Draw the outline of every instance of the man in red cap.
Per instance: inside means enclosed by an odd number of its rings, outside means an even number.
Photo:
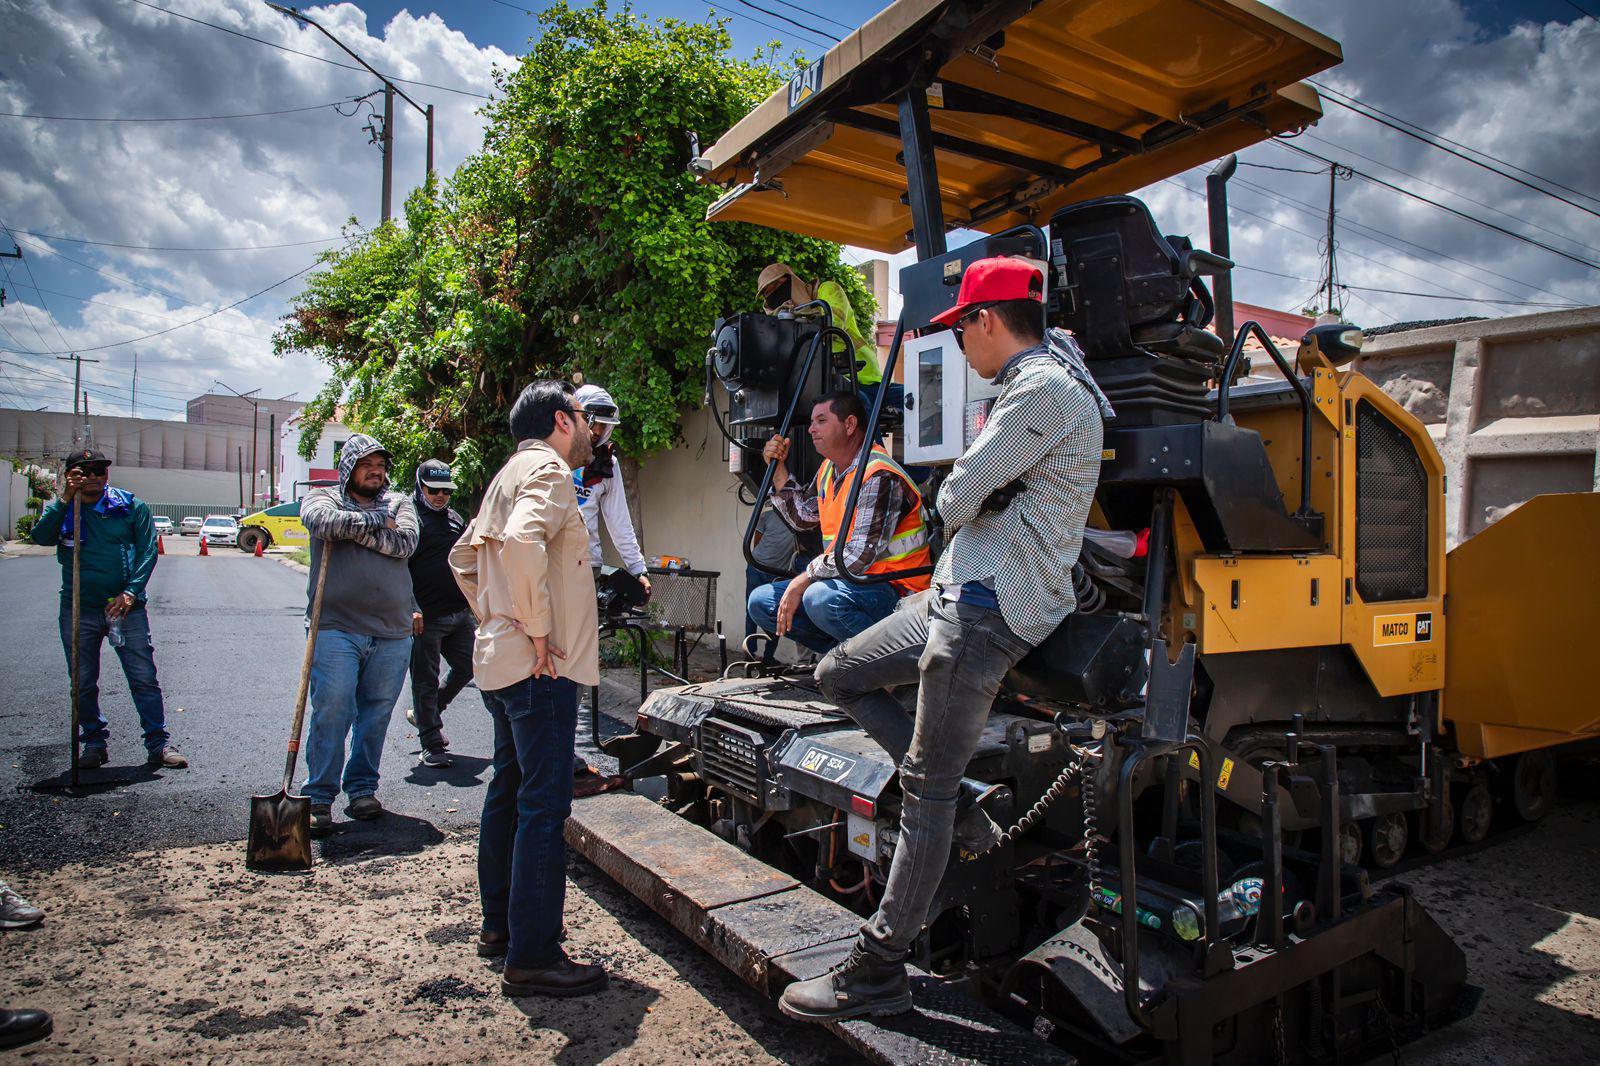
[[[961,782],[1007,671],[1054,630],[1075,607],[1071,577],[1096,487],[1106,406],[1064,332],[1045,333],[1042,272],[1026,260],[993,257],[969,265],[955,306],[934,321],[951,329],[971,368],[1001,388],[982,432],[952,468],[937,497],[947,539],[929,590],[903,602],[899,610],[827,654],[815,670],[821,689],[898,761],[903,801],[900,835],[878,910],[862,927],[854,951],[842,964],[818,978],[789,985],[779,1003],[786,1015],[803,1020],[829,1021],[912,1009],[905,962],[909,949],[926,924],[954,841],[964,853],[981,853],[996,844],[1000,832]],[[888,691],[913,682],[920,684],[914,717]]]

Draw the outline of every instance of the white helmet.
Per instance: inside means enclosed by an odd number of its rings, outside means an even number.
[[[605,388],[592,384],[584,384],[576,390],[574,398],[577,407],[584,412],[589,422],[603,425],[614,426],[620,424],[619,409],[611,394]]]

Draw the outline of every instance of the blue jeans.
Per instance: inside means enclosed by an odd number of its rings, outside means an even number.
[[[408,675],[412,637],[382,638],[323,628],[317,632],[310,681],[311,715],[305,751],[308,775],[302,791],[314,804],[332,804],[341,787],[351,801],[377,793],[379,766],[390,717]],[[345,737],[352,739],[349,761],[345,761]]]
[[[506,966],[522,969],[537,968],[557,961],[565,895],[566,853],[562,829],[571,810],[578,687],[571,679],[530,678],[511,686],[481,693],[494,722],[494,774],[487,788],[480,823],[478,869],[484,931],[509,935]]]
[[[806,588],[787,635],[798,643],[818,653],[826,652],[892,613],[900,598],[898,590],[890,582],[860,586],[840,578],[812,582]],[[781,580],[759,587],[748,597],[747,611],[758,627],[768,632],[775,632],[778,606],[790,581]]]
[[[165,748],[170,737],[164,726],[164,702],[158,682],[147,610],[142,604],[129,611],[122,621],[124,645],[116,648],[143,731],[144,742],[148,752],[154,754]],[[105,748],[109,739],[109,726],[102,714],[98,701],[101,645],[109,630],[103,609],[90,606],[80,612],[78,636],[79,646],[79,736],[82,746]],[[60,607],[59,626],[63,649],[71,670],[71,606],[65,603]]]

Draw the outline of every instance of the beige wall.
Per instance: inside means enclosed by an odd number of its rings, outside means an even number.
[[[738,502],[736,477],[728,472],[724,444],[707,411],[702,409],[684,416],[683,442],[675,449],[653,455],[639,464],[637,505],[642,517],[641,546],[647,558],[669,554],[687,557],[696,569],[718,570],[718,613],[732,648],[743,635],[745,566],[740,545],[751,510]]]

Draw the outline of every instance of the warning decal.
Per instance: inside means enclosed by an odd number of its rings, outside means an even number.
[[[1431,642],[1432,634],[1432,619],[1431,612],[1380,615],[1374,618],[1373,642],[1375,646],[1387,646]]]

